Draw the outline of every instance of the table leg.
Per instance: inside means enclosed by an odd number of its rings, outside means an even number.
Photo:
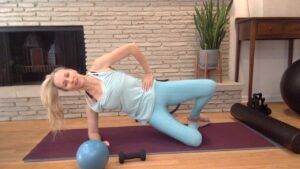
[[[237,40],[237,45],[236,54],[236,58],[235,73],[235,82],[238,82],[239,80],[239,72],[240,58],[240,52],[241,44],[241,40]]]
[[[293,45],[294,47],[293,43],[293,39],[289,39],[289,43],[288,56],[288,66],[290,66],[292,64],[293,60]]]
[[[251,99],[252,92],[253,78],[254,62],[255,47],[256,31],[256,23],[255,21],[251,21],[250,36],[250,49],[249,66],[249,80],[248,85],[249,83],[248,90],[248,101],[252,100]]]

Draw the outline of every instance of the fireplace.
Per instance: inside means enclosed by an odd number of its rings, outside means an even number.
[[[81,73],[86,73],[85,56],[85,51],[83,30],[83,26],[44,26],[42,27],[4,27],[0,28],[0,86],[32,84],[39,83],[43,80],[45,75],[49,73],[57,67],[62,66],[72,68]]]

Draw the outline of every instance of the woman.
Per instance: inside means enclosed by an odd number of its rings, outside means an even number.
[[[198,129],[202,122],[208,123],[208,118],[200,115],[201,110],[213,95],[216,89],[216,83],[211,80],[190,80],[163,82],[155,81],[151,70],[144,56],[136,44],[132,43],[124,45],[117,49],[96,59],[93,63],[87,75],[82,75],[71,69],[63,68],[59,68],[55,70],[49,75],[47,75],[41,87],[41,98],[42,102],[48,109],[48,114],[51,128],[55,131],[60,129],[63,116],[63,110],[58,100],[58,89],[66,91],[84,90],[86,94],[86,99],[87,103],[86,112],[88,124],[88,135],[90,139],[101,139],[98,129],[98,117],[97,113],[105,109],[113,109],[117,108],[128,113],[128,115],[136,119],[142,123],[148,123],[160,131],[176,139],[189,146],[199,146],[202,141],[202,137]],[[142,81],[125,73],[112,70],[110,66],[122,59],[131,55],[134,56],[142,67],[145,73]],[[175,105],[191,99],[195,100],[193,108],[188,118],[189,122],[187,126],[180,123],[169,113],[167,107],[170,105]]]

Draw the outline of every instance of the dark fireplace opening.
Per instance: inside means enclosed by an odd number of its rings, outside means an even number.
[[[86,71],[85,58],[86,60],[85,52],[83,28],[82,26],[44,26],[42,27],[0,27],[0,86],[32,84],[40,83],[44,79],[45,75],[49,73],[57,67],[63,66],[75,69],[80,73],[85,73]]]

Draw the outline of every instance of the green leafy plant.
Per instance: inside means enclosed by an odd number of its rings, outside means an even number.
[[[222,1],[221,5],[218,0],[216,6],[215,5],[212,1],[213,0],[209,0],[208,2],[204,1],[203,3],[203,7],[199,10],[196,6],[195,9],[196,14],[194,14],[194,18],[195,24],[200,36],[200,47],[203,49],[219,49],[221,43],[225,36],[226,32],[226,25],[228,22],[228,14],[232,6],[233,0],[232,0],[227,4],[222,0]],[[214,8],[215,6],[215,10],[214,12]]]

